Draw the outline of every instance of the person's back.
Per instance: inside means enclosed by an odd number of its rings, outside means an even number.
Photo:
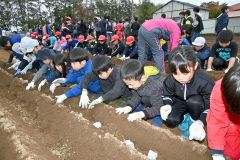
[[[229,20],[227,12],[228,14],[229,10],[228,6],[223,6],[221,10],[222,12],[217,18],[215,29],[216,33],[218,34],[220,31],[228,29],[227,28]]]

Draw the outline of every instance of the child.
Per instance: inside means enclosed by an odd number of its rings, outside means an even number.
[[[112,49],[112,52],[111,57],[113,57],[118,56],[118,57],[122,55],[125,47],[124,46],[123,44],[119,39],[118,35],[114,35],[111,37],[111,41],[112,47],[111,45]]]
[[[138,111],[134,113],[128,115],[128,121],[133,121],[144,118],[145,119],[155,118],[159,118],[160,112],[160,107],[163,106],[163,102],[162,98],[163,92],[163,77],[158,74],[156,75],[150,76],[148,77],[144,75],[144,67],[140,61],[134,59],[130,59],[126,61],[125,61],[121,68],[121,76],[124,82],[129,88],[134,90],[133,95],[129,101],[126,107],[117,108],[116,113],[122,114],[122,113],[126,114],[131,112],[132,111]],[[139,111],[139,107],[140,108],[142,104],[144,105],[144,109],[141,111]]]
[[[129,59],[129,58],[133,59],[137,59],[138,57],[138,46],[136,42],[134,37],[132,36],[128,36],[126,40],[126,46],[124,51],[125,59]]]
[[[224,156],[228,156],[232,160],[239,160],[240,158],[240,104],[240,89],[239,91],[240,68],[239,66],[235,66],[230,69],[228,73],[226,73],[223,79],[218,80],[215,85],[211,94],[210,101],[210,110],[207,116],[207,129],[208,145],[211,150],[213,160],[225,160]]]
[[[69,68],[68,63],[67,65],[66,59],[64,55],[65,54],[58,54],[54,56],[53,62],[55,70],[56,78],[65,78],[67,75]]]
[[[75,48],[78,47],[83,48],[81,49],[85,49],[87,46],[85,41],[83,40],[85,39],[83,35],[79,35],[77,39],[78,39],[78,44],[77,42]]]
[[[210,55],[210,48],[207,46],[206,41],[204,37],[197,37],[193,43],[192,42],[194,49],[194,50],[197,54],[197,58],[201,61],[201,68],[204,68],[205,66],[205,61],[206,63]]]
[[[110,56],[111,54],[111,50],[107,44],[106,41],[106,37],[104,35],[100,35],[98,39],[98,43],[95,45],[94,50],[94,56],[97,55],[106,55]]]
[[[41,49],[41,47],[38,42],[37,40],[32,39],[28,37],[23,37],[21,40],[19,47],[19,51],[20,49],[24,55],[22,60],[18,67],[18,68],[15,74],[14,75],[22,74],[26,74],[29,69],[33,68],[33,64],[35,61],[37,59],[35,54]]]
[[[52,82],[55,78],[53,60],[53,55],[52,55],[50,50],[48,49],[43,49],[38,52],[39,57],[37,58],[40,59],[44,64],[38,71],[34,76],[31,82],[27,84],[26,90],[28,90],[35,87],[36,82],[38,82],[40,78],[44,77],[44,80],[41,81],[38,87],[39,92],[40,91],[42,86],[43,86],[48,82]]]
[[[93,62],[93,72],[86,75],[82,84],[83,92],[81,96],[79,106],[90,109],[94,108],[95,105],[103,102],[104,101],[111,101],[116,99],[120,97],[126,97],[130,95],[130,92],[127,87],[122,80],[120,76],[120,69],[118,66],[114,66],[111,61],[111,58],[101,55],[97,55]],[[103,95],[96,99],[97,100],[92,101],[88,107],[86,106],[89,104],[88,91],[87,93],[88,83],[96,81],[99,80],[101,89],[102,89],[103,93]]]
[[[204,72],[198,68],[198,64],[196,55],[192,47],[188,46],[179,46],[170,54],[169,63],[170,74],[164,81],[163,93],[164,97],[164,103],[168,105],[161,107],[160,112],[162,118],[169,127],[174,127],[181,123],[184,119],[184,114],[189,113],[192,119],[194,120],[189,129],[190,134],[189,139],[193,139],[201,141],[205,138],[205,134],[204,127],[206,115],[209,108],[209,104],[210,94],[214,85],[214,81]]]
[[[66,78],[61,78],[57,79],[52,82],[53,83],[50,87],[50,91],[53,93],[56,87],[61,85],[64,86],[72,84],[77,83],[78,85],[72,88],[65,93],[59,96],[56,96],[57,100],[57,103],[61,103],[68,98],[69,98],[80,95],[81,94],[81,90],[80,86],[85,75],[88,73],[92,72],[92,61],[88,59],[87,53],[82,49],[80,48],[74,48],[70,53],[69,57],[71,64],[72,68]]]
[[[60,52],[64,49],[62,48],[67,45],[67,40],[66,42],[65,36],[64,38],[61,34],[61,32],[57,31],[55,34],[55,35],[57,39],[57,40],[53,48],[54,51],[56,52]]]
[[[87,49],[92,55],[94,52],[94,48],[96,44],[96,43],[93,36],[89,35],[88,35],[86,39],[87,43],[86,42],[87,48]]]
[[[198,7],[194,7],[193,9],[194,13],[194,17],[195,15],[192,25],[193,26],[192,33],[191,38],[192,36],[192,42],[198,37],[199,37],[201,32],[204,28],[202,19],[200,15],[199,14],[200,8]]]
[[[62,52],[65,51],[69,52],[75,47],[78,42],[75,38],[74,40],[71,35],[66,35],[67,44],[63,47]]]
[[[218,35],[222,30],[226,30],[228,25],[229,19],[228,15],[229,9],[229,7],[225,5],[224,5],[221,10],[222,13],[217,17],[216,26],[215,25],[215,30],[217,34]]]
[[[237,61],[236,60],[237,53],[238,51],[238,47],[236,43],[232,41],[233,39],[233,33],[229,30],[223,30],[218,34],[217,41],[212,47],[211,52],[211,54],[208,61],[208,66],[207,71],[212,71],[212,67],[217,70],[225,69],[225,71],[223,72],[227,73],[230,68],[234,66]]]
[[[124,53],[124,56],[121,58],[122,60],[131,58],[132,59],[137,59],[138,57],[138,46],[136,42],[135,43],[135,38],[132,36],[128,36],[126,40],[126,46],[123,53]]]

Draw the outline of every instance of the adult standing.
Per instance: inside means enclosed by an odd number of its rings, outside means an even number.
[[[131,26],[132,35],[133,35],[136,40],[138,36],[138,30],[139,32],[140,25],[138,21],[138,17],[134,17],[134,21]]]
[[[171,50],[176,47],[178,46],[181,35],[181,32],[179,27],[177,23],[174,21],[170,19],[153,19],[147,21],[143,23],[139,30],[138,39],[138,51],[139,57],[138,59],[143,63],[145,63],[148,50],[150,49],[152,53],[154,62],[157,67],[161,72],[165,72],[164,63],[164,52],[160,44],[160,39],[164,39],[166,41],[170,40],[170,48]]]
[[[193,43],[194,41],[197,37],[199,37],[201,32],[204,28],[201,16],[199,15],[199,11],[200,11],[199,7],[194,7],[193,11],[195,16],[192,24],[192,32],[191,39]]]
[[[228,25],[229,19],[228,14],[229,10],[228,6],[223,6],[221,10],[222,13],[217,17],[216,26],[215,25],[215,30],[218,36],[218,33],[222,31],[222,30],[226,30]]]

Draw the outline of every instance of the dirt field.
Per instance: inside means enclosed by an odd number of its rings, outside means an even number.
[[[134,160],[147,159],[147,154],[150,149],[158,153],[158,160],[206,160],[210,159],[209,152],[205,142],[201,143],[191,141],[180,138],[176,130],[171,130],[164,128],[153,127],[148,122],[142,121],[131,123],[126,120],[126,116],[120,116],[115,113],[114,108],[116,103],[112,103],[108,105],[103,104],[90,111],[78,107],[79,97],[68,100],[62,105],[55,105],[54,96],[64,93],[68,88],[58,88],[55,94],[51,95],[48,89],[49,85],[44,87],[40,93],[36,89],[29,91],[25,90],[26,84],[24,84],[17,78],[11,77],[12,71],[6,71],[9,65],[3,62],[6,62],[7,54],[4,50],[0,50],[0,89],[0,160],[20,160],[24,159],[57,160],[120,160]],[[124,144],[124,140],[130,140],[135,144],[135,149],[131,149]],[[224,74],[221,72],[214,72],[210,74],[217,80]],[[98,129],[91,125],[98,121],[102,123],[102,128]],[[30,80],[31,76],[20,76],[24,79]]]

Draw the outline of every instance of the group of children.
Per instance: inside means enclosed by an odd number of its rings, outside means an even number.
[[[202,141],[207,136],[210,149],[214,160],[224,159],[225,155],[234,160],[240,159],[240,129],[239,86],[238,81],[240,68],[237,64],[237,45],[233,41],[233,35],[231,31],[227,30],[223,30],[218,34],[217,39],[211,50],[206,44],[206,40],[202,37],[198,37],[192,42],[193,46],[181,45],[172,50],[168,60],[169,68],[169,75],[166,77],[161,76],[158,70],[149,73],[147,68],[137,58],[137,45],[133,36],[129,36],[126,41],[127,48],[124,46],[117,35],[112,36],[112,44],[116,49],[111,51],[106,43],[106,37],[102,35],[99,36],[97,45],[88,46],[93,43],[94,38],[90,36],[86,38],[88,42],[87,44],[83,36],[79,36],[77,41],[73,39],[70,35],[63,37],[58,32],[53,48],[62,48],[62,50],[69,50],[68,54],[59,54],[44,46],[35,39],[27,37],[22,38],[20,42],[16,42],[12,47],[12,50],[23,57],[8,69],[16,69],[16,74],[24,74],[31,69],[36,69],[37,71],[32,80],[25,89],[29,90],[33,88],[38,84],[39,92],[43,86],[48,83],[50,84],[50,90],[53,94],[55,89],[60,86],[64,87],[71,86],[65,93],[57,96],[57,103],[61,103],[65,100],[74,97],[80,96],[79,107],[93,109],[96,105],[101,103],[115,100],[122,97],[128,98],[127,105],[123,107],[116,108],[116,113],[121,114],[129,114],[127,118],[130,122],[141,119],[153,119],[153,125],[161,126],[163,123],[170,127],[178,127],[182,132],[182,136],[194,140]],[[222,69],[225,68],[226,75],[220,80],[215,83],[211,77],[202,70],[207,64],[207,71]],[[115,65],[111,62],[111,57],[121,53],[125,53],[125,60],[121,66]],[[91,101],[88,94],[96,94],[97,98]],[[87,51],[95,56],[92,61],[88,55]],[[65,40],[67,41],[65,46],[60,42]],[[207,126],[207,133],[206,135],[205,126]]]

